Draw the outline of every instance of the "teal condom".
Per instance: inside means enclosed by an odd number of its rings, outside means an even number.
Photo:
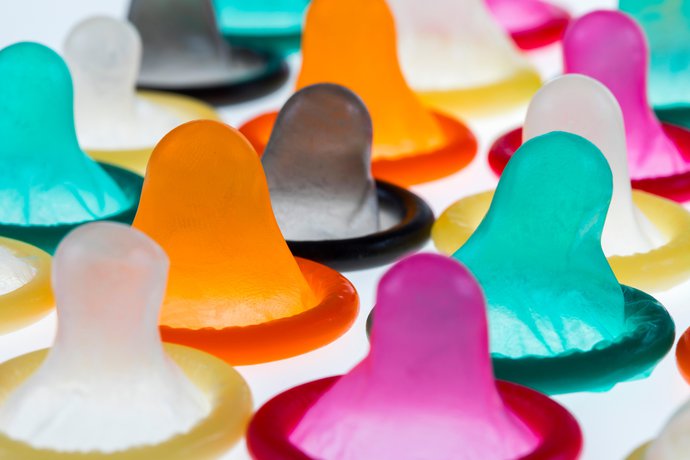
[[[687,113],[690,106],[690,0],[661,1],[657,0],[620,0],[619,9],[629,14],[642,26],[648,41],[651,55],[649,66],[649,82],[648,91],[652,105],[657,109],[661,109],[660,118],[670,122],[680,122],[686,126],[690,123],[690,113],[679,114],[682,105]]]
[[[20,226],[51,226],[97,220],[116,215],[132,205],[131,200],[102,168],[79,148],[74,125],[72,81],[67,66],[58,54],[46,47],[36,43],[24,42],[15,44],[0,50],[0,224]]]
[[[483,287],[490,305],[492,352],[509,357],[529,355],[550,356],[574,350],[587,351],[600,341],[611,341],[623,332],[625,324],[623,294],[602,250],[601,237],[612,192],[612,174],[604,157],[594,145],[584,138],[564,132],[553,132],[526,142],[505,169],[486,217],[471,237],[453,256],[468,266]]]

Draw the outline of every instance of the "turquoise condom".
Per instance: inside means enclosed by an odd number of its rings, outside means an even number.
[[[73,118],[73,97],[71,77],[64,61],[52,50],[40,44],[24,42],[0,50],[0,222],[4,225],[33,226],[46,226],[91,221],[114,215],[131,206],[131,202],[112,178],[96,163],[84,154],[78,145]]]
[[[572,350],[587,351],[600,341],[612,341],[624,330],[624,303],[622,291],[603,253],[600,240],[612,192],[612,174],[604,157],[594,145],[585,139],[568,133],[553,132],[526,142],[508,165],[499,183],[487,215],[469,240],[454,254],[455,258],[465,263],[476,276],[484,289],[490,306],[492,352],[510,357],[529,355],[550,356]]]
[[[650,62],[648,91],[652,105],[660,111],[659,116],[665,121],[673,122],[690,127],[690,0],[620,0],[619,9],[629,14],[642,26],[648,41],[651,55]]]

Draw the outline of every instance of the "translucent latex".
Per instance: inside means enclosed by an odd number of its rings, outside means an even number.
[[[80,150],[76,136],[73,117],[72,86],[69,71],[63,60],[51,49],[36,43],[22,42],[0,50],[0,160],[5,166],[0,168],[0,223],[5,224],[44,226],[95,220],[119,213],[131,205],[117,185],[98,165]]]
[[[657,107],[665,107],[690,104],[690,2],[686,0],[660,1],[643,0],[619,0],[619,8],[633,17],[643,28],[650,47],[651,55],[648,93],[652,104]]]
[[[302,42],[303,63],[297,82],[298,89],[314,84],[326,82],[339,84],[348,88],[362,98],[371,115],[374,128],[374,159],[395,159],[434,150],[446,143],[446,138],[437,120],[422,104],[405,82],[397,59],[395,26],[392,15],[384,0],[314,0],[307,12]]]
[[[437,0],[430,2],[421,2],[417,0],[390,0],[389,4],[395,16],[399,42],[399,54],[405,76],[415,91],[445,91],[490,86],[514,78],[519,74],[530,69],[530,64],[521,56],[510,38],[493,19],[482,0]]]
[[[262,161],[269,187],[273,210],[284,237],[289,240],[319,240],[352,238],[377,232],[379,228],[378,200],[375,185],[370,169],[372,126],[368,111],[358,96],[342,86],[330,84],[319,84],[304,88],[293,95],[282,108],[272,132],[270,140],[262,157]]]
[[[145,232],[161,245],[170,258],[171,264],[167,293],[161,316],[161,325],[193,329],[252,325],[298,314],[315,305],[314,295],[284,241],[272,212],[266,180],[257,154],[239,132],[219,122],[203,120],[183,124],[166,135],[156,147],[150,159],[138,210],[133,226]]]
[[[605,156],[611,169],[613,178],[613,194],[606,218],[602,240],[602,245],[607,255],[626,255],[647,252],[658,246],[660,237],[652,225],[637,208],[633,202],[627,160],[625,132],[621,110],[615,98],[606,87],[597,81],[586,76],[569,74],[558,78],[546,84],[534,97],[529,105],[523,130],[523,141],[554,131],[564,131],[582,136],[597,146]]]
[[[371,338],[371,350],[368,356],[327,390],[301,419],[290,437],[291,441],[313,457],[347,459],[378,458],[415,459],[422,458],[451,458],[464,460],[520,458],[534,449],[540,440],[504,404],[497,391],[489,356],[485,307],[481,289],[467,269],[451,259],[438,255],[425,254],[410,257],[396,264],[382,279],[378,287],[376,315]]]
[[[690,431],[690,403],[685,403],[672,417],[663,429],[657,439],[652,442],[640,460],[686,460],[690,451],[690,437],[687,436]]]
[[[642,29],[628,15],[615,11],[597,11],[583,16],[572,23],[563,39],[564,64],[566,73],[579,73],[597,79],[609,88],[618,101],[622,110],[625,123],[630,174],[633,179],[669,176],[690,170],[680,150],[667,135],[648,104],[646,92],[648,49]]]
[[[35,275],[37,270],[35,266],[29,263],[28,261],[18,257],[8,248],[0,246],[0,295],[4,295],[17,289],[27,284]]]
[[[226,43],[221,37],[217,27],[211,0],[132,0],[129,12],[129,20],[134,24],[141,35],[143,46],[143,56],[141,70],[138,81],[140,85],[160,87],[201,87],[218,86],[234,82],[254,76],[256,72],[265,66],[264,60],[258,56],[245,56],[241,59],[235,57]]]
[[[158,313],[165,289],[168,260],[163,250],[142,233],[122,224],[94,223],[79,227],[63,240],[54,258],[53,281],[58,308],[59,327],[55,342],[39,369],[8,397],[0,407],[0,430],[13,438],[25,441],[35,447],[66,451],[94,451],[111,452],[139,445],[154,444],[188,430],[209,412],[210,403],[165,354],[158,333]]]
[[[562,132],[554,132],[530,139],[518,150],[505,169],[497,187],[489,210],[479,226],[469,239],[453,256],[467,265],[484,289],[489,307],[489,321],[492,353],[509,357],[540,356],[553,356],[574,350],[588,351],[601,342],[617,339],[625,332],[624,301],[620,286],[607,262],[601,247],[601,236],[612,191],[612,176],[606,160],[596,146],[580,136]]]
[[[214,4],[218,17],[218,21],[222,28],[231,30],[235,33],[243,33],[249,35],[269,34],[281,31],[291,31],[300,33],[305,12],[310,0],[214,0]]]
[[[567,23],[569,16],[564,10],[554,5],[547,1],[535,0],[484,0],[497,22],[503,26],[516,40],[520,44],[519,38],[520,34],[538,33],[540,28],[555,27],[557,23]],[[549,40],[541,38],[542,44],[547,44]],[[524,48],[532,48],[536,46],[527,46]],[[564,28],[559,27],[561,34]],[[546,31],[541,31],[542,34],[546,34]]]
[[[167,132],[185,120],[165,107],[153,103],[136,95],[135,89],[141,58],[141,40],[135,28],[125,21],[108,17],[92,17],[81,22],[72,29],[64,44],[64,54],[74,80],[75,116],[80,143],[86,149],[122,149],[152,146]]]

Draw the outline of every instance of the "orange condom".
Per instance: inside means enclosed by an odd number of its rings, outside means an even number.
[[[203,120],[184,124],[168,133],[155,148],[149,162],[139,207],[133,226],[147,233],[167,252],[171,264],[167,291],[161,314],[161,332],[164,340],[191,346],[210,352],[234,364],[245,364],[273,360],[305,352],[332,341],[347,330],[356,316],[359,299],[350,283],[332,270],[309,261],[296,260],[291,254],[272,213],[266,180],[258,156],[244,137],[231,127],[218,122]]]
[[[370,112],[373,124],[373,172],[376,177],[403,185],[409,185],[440,178],[457,171],[470,162],[476,150],[476,140],[468,128],[453,118],[427,109],[412,91],[404,79],[398,59],[395,26],[392,14],[384,0],[314,0],[307,13],[302,44],[303,64],[297,83],[297,89],[317,83],[335,83],[347,87],[361,97]],[[258,117],[245,125],[240,129],[260,153],[267,143],[276,115],[272,113]]]

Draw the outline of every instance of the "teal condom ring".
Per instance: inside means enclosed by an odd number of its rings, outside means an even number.
[[[497,379],[520,384],[549,395],[585,391],[607,391],[618,383],[646,376],[657,363],[666,355],[673,345],[675,334],[675,326],[673,320],[663,306],[651,296],[634,288],[621,285],[625,301],[626,324],[628,331],[616,341],[597,345],[590,351],[572,351],[551,357],[529,356],[517,359],[510,358],[492,353],[494,371]],[[366,330],[369,335],[374,319],[374,309],[367,319]]]
[[[31,244],[49,253],[53,254],[60,241],[72,230],[85,223],[96,221],[96,220],[89,221],[50,225],[26,225],[0,224],[0,236],[14,239]],[[129,205],[121,211],[112,215],[97,220],[120,222],[128,225],[132,223],[136,213],[143,184],[143,178],[134,172],[110,164],[98,163],[107,174],[121,189]]]

